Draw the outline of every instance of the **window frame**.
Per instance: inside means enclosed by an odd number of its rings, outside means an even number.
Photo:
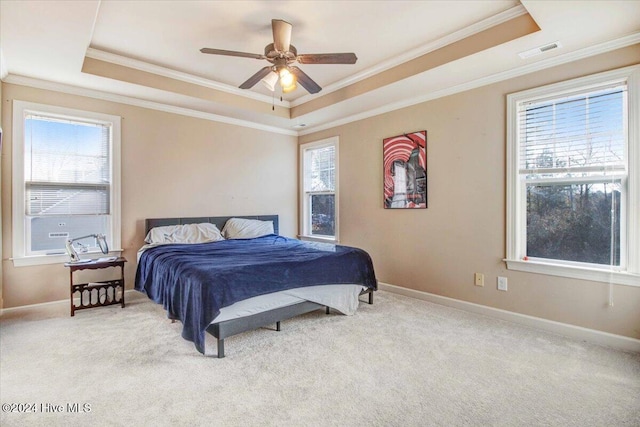
[[[121,135],[121,117],[112,115],[43,104],[14,100],[13,105],[12,164],[12,260],[15,267],[51,264],[69,262],[68,254],[41,255],[43,254],[27,255],[27,248],[28,228],[26,224],[25,199],[26,192],[24,172],[25,124],[25,117],[30,114],[46,116],[73,121],[90,122],[111,126],[110,156],[111,182],[110,200],[111,210],[109,225],[110,232],[108,244],[112,254],[118,254],[122,251],[121,246]],[[93,253],[102,254],[90,250],[89,254]]]
[[[531,89],[507,95],[507,193],[506,240],[507,252],[505,260],[508,269],[536,273],[601,282],[635,286],[640,286],[640,84],[640,66],[636,65]],[[616,82],[627,82],[627,112],[628,120],[627,151],[628,165],[626,185],[627,202],[621,214],[627,224],[621,224],[621,243],[625,246],[620,250],[627,255],[619,267],[613,267],[545,259],[525,260],[526,248],[526,186],[519,180],[519,154],[520,146],[518,138],[518,104],[542,98],[559,97],[570,93],[587,92],[602,85]]]
[[[300,156],[299,160],[300,168],[300,180],[299,184],[300,190],[300,203],[299,238],[306,240],[312,240],[326,242],[339,242],[339,138],[336,136],[312,142],[306,143],[300,145]],[[334,166],[335,178],[335,188],[333,192],[322,191],[312,192],[305,191],[305,154],[308,150],[324,148],[324,147],[335,146],[335,162]],[[311,218],[309,198],[313,194],[334,194],[335,221],[334,226],[335,232],[333,237],[329,236],[312,235],[310,231],[310,224]]]

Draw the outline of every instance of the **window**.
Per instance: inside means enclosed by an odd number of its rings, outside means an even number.
[[[119,173],[120,117],[23,102],[14,100],[13,175],[13,259],[16,266],[63,262],[68,260],[65,250],[65,239],[100,233],[105,234],[110,248],[118,250],[120,246],[120,196]],[[95,239],[87,238],[78,242],[89,252],[99,252]]]
[[[640,150],[639,135],[640,117],[638,79],[640,67],[630,67],[624,69],[508,95],[508,167],[507,262],[508,268],[605,282],[640,285],[640,244],[638,235],[640,223]]]
[[[301,207],[302,217],[300,234],[305,237],[334,240],[338,240],[338,211],[337,198],[338,190],[337,186],[338,180],[338,137],[301,145]]]

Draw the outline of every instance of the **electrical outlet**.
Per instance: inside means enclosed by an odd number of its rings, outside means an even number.
[[[507,291],[508,288],[507,283],[507,278],[505,277],[500,277],[500,275],[497,279],[497,286],[498,290],[503,291]]]
[[[474,276],[474,282],[475,286],[484,286],[484,275],[480,273],[475,273]]]

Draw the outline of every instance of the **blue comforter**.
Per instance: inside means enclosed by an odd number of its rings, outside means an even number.
[[[359,284],[376,290],[377,284],[370,255],[360,249],[332,244],[305,242],[276,235],[269,235],[253,239],[223,241],[199,244],[171,244],[148,249],[141,255],[136,274],[135,288],[166,309],[170,318],[180,319],[183,325],[182,337],[193,342],[199,351],[204,354],[205,330],[219,313],[221,308],[251,297],[299,287],[327,284]]]

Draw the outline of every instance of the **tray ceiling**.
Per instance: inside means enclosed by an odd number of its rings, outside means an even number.
[[[135,104],[287,133],[308,132],[407,105],[477,84],[549,66],[577,55],[595,53],[639,42],[640,2],[632,1],[334,1],[60,1],[0,2],[0,63],[3,81],[37,86],[130,102]],[[355,65],[298,65],[324,89],[313,96],[300,87],[290,94],[272,93],[259,84],[246,91],[236,87],[268,63],[263,60],[201,54],[198,49],[207,47],[262,54],[266,45],[272,42],[271,18],[283,19],[293,24],[292,42],[301,53],[355,52],[359,59]],[[523,60],[518,53],[559,40],[561,48]]]

